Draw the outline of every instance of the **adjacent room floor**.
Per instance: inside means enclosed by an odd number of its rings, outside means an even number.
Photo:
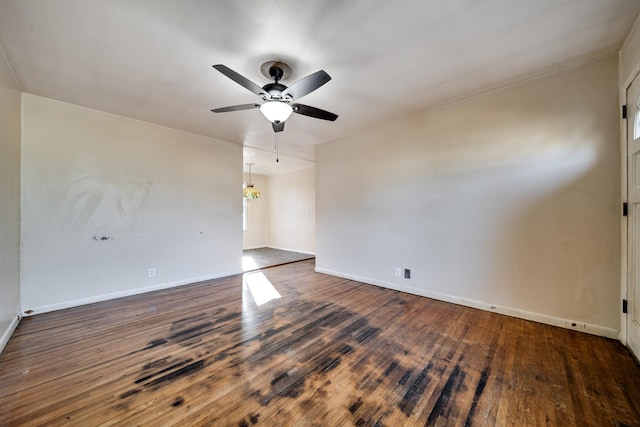
[[[314,254],[309,254],[298,252],[288,251],[265,247],[261,248],[243,250],[243,272],[264,268],[287,264],[293,262],[315,258]]]
[[[25,318],[0,356],[0,425],[38,426],[43,425],[284,426],[293,425],[356,426],[493,425],[520,426],[614,426],[615,421],[640,427],[640,367],[625,347],[617,341],[442,302],[314,272],[313,259],[244,274]]]

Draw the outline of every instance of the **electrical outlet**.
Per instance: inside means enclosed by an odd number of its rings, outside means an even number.
[[[396,267],[395,270],[395,276],[398,277],[402,277],[402,269],[400,267]]]
[[[155,268],[149,268],[148,271],[148,277],[151,278],[155,277],[156,276],[156,272]]]
[[[410,279],[411,275],[410,269],[406,269],[405,267],[404,272],[404,278],[406,279]]]

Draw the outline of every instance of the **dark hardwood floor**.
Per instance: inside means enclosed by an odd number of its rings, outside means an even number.
[[[441,425],[572,426],[614,426],[615,421],[640,427],[640,368],[625,347],[616,341],[472,309],[315,273],[313,261],[304,261],[245,275],[249,283],[237,276],[25,318],[0,357],[0,425],[17,426],[47,425],[280,426],[288,425],[367,426]],[[255,297],[260,301],[275,297],[275,289],[282,296],[258,306],[249,288],[271,291]]]

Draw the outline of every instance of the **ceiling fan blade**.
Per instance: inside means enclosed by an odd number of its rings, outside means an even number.
[[[295,82],[282,92],[282,96],[290,95],[294,99],[298,99],[317,89],[332,79],[324,70],[320,70],[301,79]]]
[[[315,118],[320,119],[331,121],[335,121],[338,117],[336,114],[314,107],[302,104],[292,104],[293,112],[303,115]]]
[[[252,109],[261,107],[260,106],[260,104],[241,104],[243,105],[238,105],[220,108],[210,110],[213,112],[218,113],[237,111]]]
[[[284,129],[284,122],[282,122],[276,123],[272,122],[271,121],[274,132],[282,132]]]
[[[238,73],[225,66],[226,65],[218,64],[213,66],[214,68],[232,80],[259,96],[265,94],[265,91],[259,86]]]

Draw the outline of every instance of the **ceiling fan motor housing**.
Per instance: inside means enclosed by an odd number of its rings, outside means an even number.
[[[270,96],[271,101],[272,100],[281,100],[284,98],[280,95],[286,88],[287,90],[287,86],[281,84],[276,82],[277,83],[272,83],[266,84],[263,88],[263,90],[267,92]]]

